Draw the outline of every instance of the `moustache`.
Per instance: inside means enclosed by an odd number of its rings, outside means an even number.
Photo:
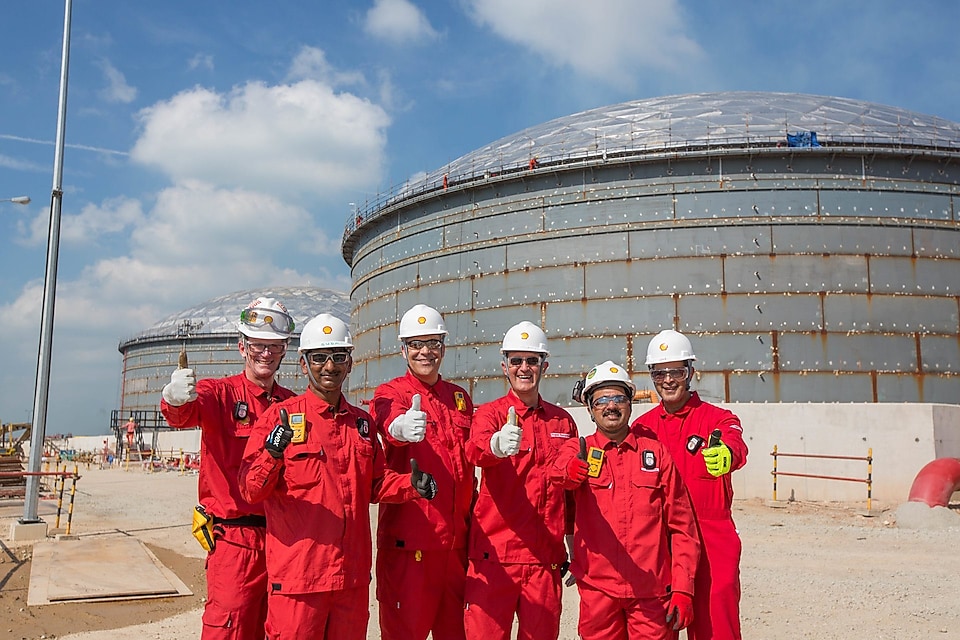
[[[614,417],[618,418],[622,417],[622,413],[619,409],[615,408],[605,409],[602,415],[604,417]]]

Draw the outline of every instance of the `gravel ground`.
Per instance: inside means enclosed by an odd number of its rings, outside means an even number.
[[[956,510],[916,530],[896,526],[897,505],[875,503],[868,514],[861,504],[781,502],[774,504],[755,499],[735,503],[735,516],[744,542],[741,614],[745,638],[771,640],[805,638],[814,640],[843,638],[904,639],[944,638],[960,640],[960,553],[960,517]],[[189,572],[202,577],[202,552],[189,533],[189,516],[196,497],[196,476],[169,472],[153,473],[116,469],[80,471],[72,532],[83,536],[118,530],[137,537],[166,554],[161,559],[189,585]],[[169,606],[144,614],[126,605],[111,615],[100,615],[108,603],[69,605],[91,615],[56,616],[58,605],[28,608],[34,624],[27,632],[10,628],[11,638],[57,637],[72,640],[112,640],[119,637],[158,639],[198,637],[203,591],[201,577],[194,598],[163,599]],[[9,576],[0,583],[0,619],[16,620],[25,607]],[[575,639],[578,599],[574,587],[565,591],[562,638]],[[72,625],[44,631],[44,620],[67,617]],[[370,639],[377,639],[375,600],[371,597]],[[8,517],[1,523],[3,536],[9,531]],[[11,549],[14,558],[21,549]]]

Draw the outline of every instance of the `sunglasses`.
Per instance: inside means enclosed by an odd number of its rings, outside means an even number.
[[[628,403],[630,399],[628,396],[620,394],[621,395],[605,396],[593,399],[591,403],[593,408],[598,409],[612,403],[619,405]]]
[[[683,368],[665,369],[654,369],[650,371],[651,378],[656,382],[660,382],[666,379],[668,376],[675,381],[682,381],[686,379],[689,371],[687,367],[681,367]]]
[[[245,344],[246,349],[251,355],[256,357],[268,352],[274,355],[281,354],[285,352],[287,345],[283,343],[279,344],[266,344],[247,342]]]
[[[542,359],[540,356],[531,356],[523,357],[516,356],[507,358],[508,364],[513,367],[520,367],[525,363],[531,367],[535,367],[541,365]]]
[[[269,327],[278,332],[284,334],[292,333],[295,325],[294,320],[290,316],[278,311],[263,311],[255,309],[243,309],[240,315],[241,323],[254,328],[260,328]]]
[[[331,354],[320,352],[311,352],[305,355],[308,362],[314,365],[324,365],[328,360],[332,360],[334,364],[344,364],[350,356],[350,354],[346,352],[336,352]]]
[[[405,343],[408,348],[415,351],[421,350],[425,348],[433,351],[437,351],[443,346],[443,342],[438,339],[433,339],[429,340],[410,340]]]

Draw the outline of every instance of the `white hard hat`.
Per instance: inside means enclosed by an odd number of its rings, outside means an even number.
[[[581,394],[581,402],[588,403],[591,391],[597,387],[616,384],[624,387],[628,392],[628,396],[632,399],[637,389],[624,368],[609,360],[593,367],[588,373],[584,382],[584,387]]]
[[[444,336],[448,334],[441,314],[431,307],[421,304],[417,304],[407,311],[402,317],[399,324],[398,337],[401,341],[407,338],[429,335],[439,335]]]
[[[290,338],[294,331],[295,323],[284,305],[276,299],[267,297],[259,297],[250,303],[246,308],[241,311],[238,331],[249,338],[271,339],[284,340]]]
[[[319,349],[338,348],[353,348],[352,338],[348,327],[342,320],[326,313],[322,313],[310,320],[304,327],[301,333],[298,352],[302,353],[308,351]]]
[[[690,341],[686,336],[674,330],[663,330],[649,342],[645,364],[649,366],[667,362],[696,360]]]
[[[541,353],[548,357],[547,340],[546,334],[540,327],[528,321],[522,321],[512,327],[506,332],[502,342],[501,353],[515,352],[526,352]]]

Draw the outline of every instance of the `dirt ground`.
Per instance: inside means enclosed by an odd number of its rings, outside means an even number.
[[[743,539],[741,619],[745,638],[764,640],[862,638],[898,640],[936,638],[960,640],[960,512],[956,524],[938,528],[906,529],[896,526],[896,505],[874,501],[869,513],[863,504],[780,502],[775,504],[756,499],[736,501],[735,516]],[[203,552],[189,534],[189,516],[196,497],[196,475],[114,469],[81,469],[71,532],[82,537],[122,533],[140,538],[195,594],[191,596],[122,602],[57,604],[27,607],[31,546],[10,543],[9,525],[22,515],[22,504],[0,504],[0,638],[85,640],[197,638],[204,595]],[[561,638],[575,640],[578,600],[575,587],[565,591]],[[39,514],[53,529],[55,502],[43,500]],[[371,596],[371,621],[368,638],[377,640],[376,601]]]

